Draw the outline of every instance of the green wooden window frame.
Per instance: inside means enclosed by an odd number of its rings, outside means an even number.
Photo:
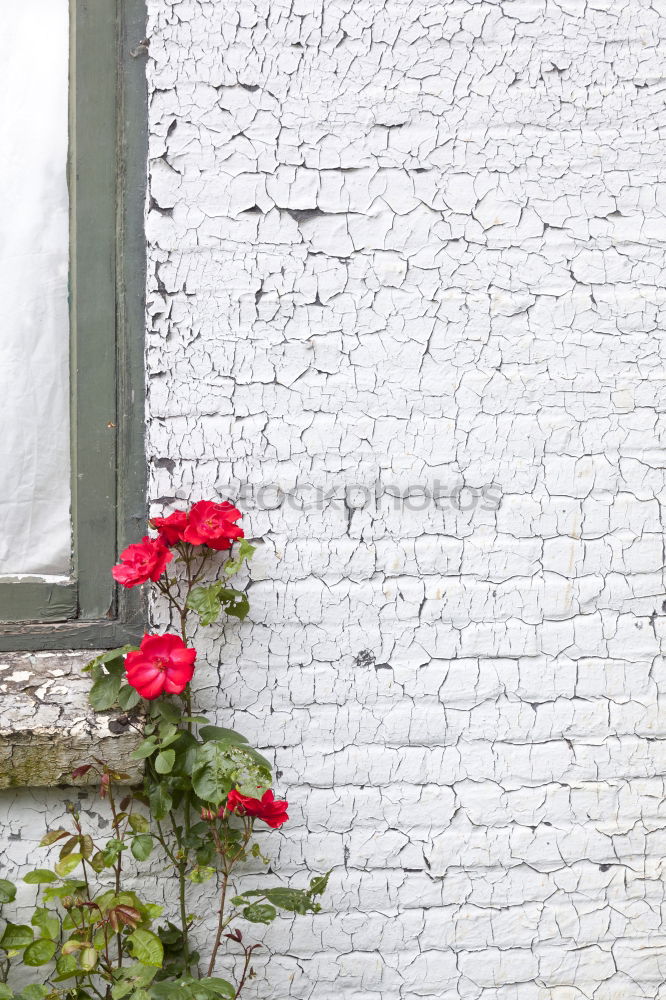
[[[143,227],[146,163],[145,12],[144,0],[70,0],[70,127],[68,177],[70,196],[70,280],[73,568],[71,580],[62,584],[18,579],[0,582],[0,650],[111,647],[136,638],[141,632],[145,612],[136,591],[117,590],[109,572],[119,550],[145,532],[145,465],[143,435],[144,368],[143,357],[145,250]]]

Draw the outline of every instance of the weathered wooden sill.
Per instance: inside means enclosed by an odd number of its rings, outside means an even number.
[[[113,768],[129,773],[133,782],[140,780],[141,764],[130,760],[129,755],[142,738],[125,715],[117,712],[97,713],[90,708],[87,696],[91,681],[81,670],[94,654],[86,651],[60,651],[56,652],[13,652],[0,654],[0,694],[2,701],[0,720],[0,788],[92,784],[98,779],[94,772],[74,781],[70,775],[77,766],[92,762],[96,756]]]

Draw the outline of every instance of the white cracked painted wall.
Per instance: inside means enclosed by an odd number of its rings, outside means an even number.
[[[448,2],[413,0],[234,0],[230,3],[152,0],[150,10],[149,412],[152,495],[160,500],[236,495],[240,486],[276,484],[286,493],[281,506],[246,502],[252,534],[266,539],[253,573],[251,621],[230,632],[201,697],[232,723],[274,751],[295,819],[278,840],[276,869],[336,867],[326,913],[271,929],[273,998],[484,1000],[665,997],[663,739],[663,661],[664,339],[664,78],[666,7],[664,0]],[[437,503],[417,499],[423,487],[444,494]],[[392,494],[410,490],[415,498],[403,505]]]
[[[272,926],[265,939],[277,954],[255,995],[273,1000],[547,1000],[665,998],[664,863],[663,571],[664,217],[664,48],[666,4],[661,0],[356,1],[150,0],[150,166],[148,343],[150,492],[160,506],[203,496],[244,496],[248,533],[265,539],[252,570],[252,617],[209,651],[210,667],[199,672],[200,702],[274,753],[294,820],[267,842],[279,873],[335,868],[325,913]],[[17,832],[43,808],[42,794],[15,796],[8,857],[24,857]]]

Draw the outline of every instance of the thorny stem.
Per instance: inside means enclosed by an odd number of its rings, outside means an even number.
[[[109,804],[113,815],[113,827],[116,833],[116,835],[120,840],[120,832],[116,807],[111,782],[109,782],[108,789]],[[119,896],[121,888],[122,862],[122,852],[120,852],[113,866],[115,878],[115,894]],[[118,953],[117,959],[118,961],[118,967],[121,968],[123,963],[123,951],[122,936],[119,930],[116,936],[117,949]]]
[[[187,919],[186,892],[186,872],[189,859],[189,850],[186,849],[184,858],[179,865],[178,871],[179,883],[179,903],[183,935],[183,954],[186,972],[190,970],[189,930]],[[186,596],[180,615],[182,640],[187,645],[187,619],[188,615],[187,602],[191,588],[189,581],[189,560],[187,560],[188,588]],[[186,835],[189,834],[191,823],[191,793],[189,787],[184,794],[184,822]],[[192,734],[192,706],[190,685],[187,684],[184,693],[185,707],[188,719],[187,726],[187,732]]]
[[[86,860],[82,853],[81,859],[83,878],[85,883],[86,893],[88,900],[91,900],[91,893],[88,875],[87,872]],[[83,836],[80,820],[76,814],[74,816],[74,823],[76,831],[80,838]]]
[[[191,964],[189,945],[189,928],[187,918],[185,874],[188,861],[184,860],[179,863],[178,871],[179,883],[179,906],[183,937],[183,957],[186,975],[190,973],[190,962]]]
[[[171,860],[176,865],[179,885],[179,907],[183,938],[183,956],[186,972],[190,972],[189,924],[187,918],[186,891],[186,873],[189,861],[189,851],[182,843],[182,839],[178,833],[174,815],[170,813],[171,826],[178,845],[178,857],[168,851]],[[192,555],[186,548],[177,546],[184,563],[187,581],[187,588],[184,600],[180,604],[171,592],[171,584],[168,580],[156,583],[158,588],[178,615],[182,640],[187,645],[187,622],[189,611],[187,604],[188,597],[199,576],[207,557],[203,559],[193,577],[191,567]],[[183,809],[185,833],[189,833],[191,826],[191,793],[187,789],[184,794]],[[192,701],[189,683],[183,693],[183,697],[187,718],[187,732],[192,734]],[[165,840],[160,827],[160,840],[165,845]]]
[[[200,579],[203,570],[210,556],[206,551],[198,564],[194,568],[194,553],[186,546],[177,545],[185,569],[186,587],[184,598],[176,599],[171,591],[172,583],[167,579],[163,582],[157,581],[158,590],[167,598],[170,606],[178,615],[182,640],[188,643],[187,626],[189,612],[188,601],[191,591]],[[163,833],[158,823],[159,839],[177,869],[179,885],[179,906],[183,937],[183,956],[186,974],[190,972],[189,926],[187,918],[186,895],[186,873],[189,862],[189,849],[183,845],[174,816],[170,813],[170,821],[178,847],[177,855],[167,849]],[[224,862],[218,925],[208,973],[212,975],[224,931],[231,919],[225,917],[225,905],[231,871],[235,863],[244,852],[251,834],[251,824],[246,824],[245,837],[241,848],[231,859],[226,856],[218,834],[214,833],[218,853]],[[189,683],[182,694],[187,719],[187,732],[192,734],[192,697]],[[184,829],[187,836],[191,827],[191,790],[185,790],[183,800]],[[236,994],[238,998],[247,976],[250,950],[246,955],[246,960],[241,981]]]
[[[226,896],[229,879],[229,871],[223,870],[222,885],[220,900],[219,919],[214,944],[208,969],[208,977],[212,976],[214,971],[218,952],[220,947],[223,932],[226,926],[224,915]]]
[[[235,1000],[239,997],[246,981],[252,956],[252,952],[260,946],[256,944],[249,946],[244,946],[244,965],[239,983],[235,993]]]
[[[190,853],[184,848],[174,813],[170,810],[169,815],[172,830],[178,849],[176,854],[169,852],[170,857],[176,866],[177,870],[179,886],[179,909],[181,921],[183,938],[183,956],[185,964],[185,972],[189,975],[191,963],[189,941],[189,925],[187,919],[186,892],[186,871]],[[161,827],[159,827],[161,835]]]
[[[252,822],[243,819],[245,829],[243,842],[236,854],[229,858],[226,853],[218,832],[214,825],[212,831],[218,855],[223,860],[223,872],[218,923],[215,939],[208,970],[208,977],[212,976],[221,942],[223,932],[230,922],[231,917],[225,918],[225,905],[229,879],[236,862],[244,855],[245,849],[252,833]]]
[[[178,613],[181,618],[181,624],[182,620],[183,610],[171,593],[170,588],[170,584],[167,582],[157,581],[156,585],[159,591],[168,599],[169,603]]]
[[[170,861],[176,866],[178,865],[177,858],[171,850],[165,837],[161,824],[159,820],[154,820],[158,831],[157,839]]]

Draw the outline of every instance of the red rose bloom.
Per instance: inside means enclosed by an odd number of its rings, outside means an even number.
[[[155,517],[151,519],[150,525],[158,531],[160,540],[167,546],[173,546],[182,540],[184,530],[187,526],[188,522],[188,514],[184,511],[178,510],[166,517]]]
[[[130,588],[144,583],[150,580],[157,581],[164,571],[168,562],[173,558],[172,554],[160,539],[152,539],[145,535],[141,543],[129,545],[120,555],[121,563],[113,567],[111,572],[115,580],[124,586]]]
[[[144,635],[139,650],[127,653],[125,660],[125,669],[128,683],[144,698],[151,700],[156,698],[163,693],[172,694],[180,694],[192,678],[194,671],[194,664],[197,654],[195,649],[188,648],[179,636],[172,634],[163,635]]]
[[[241,816],[245,815],[263,820],[269,827],[278,828],[289,818],[287,812],[288,802],[284,800],[275,800],[273,791],[268,789],[260,799],[244,796],[233,788],[228,794],[225,808],[219,811],[221,816],[225,809]]]
[[[189,513],[189,522],[182,536],[184,540],[194,545],[206,545],[210,548],[220,551],[230,549],[234,540],[243,537],[243,531],[234,522],[242,516],[241,512],[229,502],[217,503],[209,501],[199,501],[193,505]]]

